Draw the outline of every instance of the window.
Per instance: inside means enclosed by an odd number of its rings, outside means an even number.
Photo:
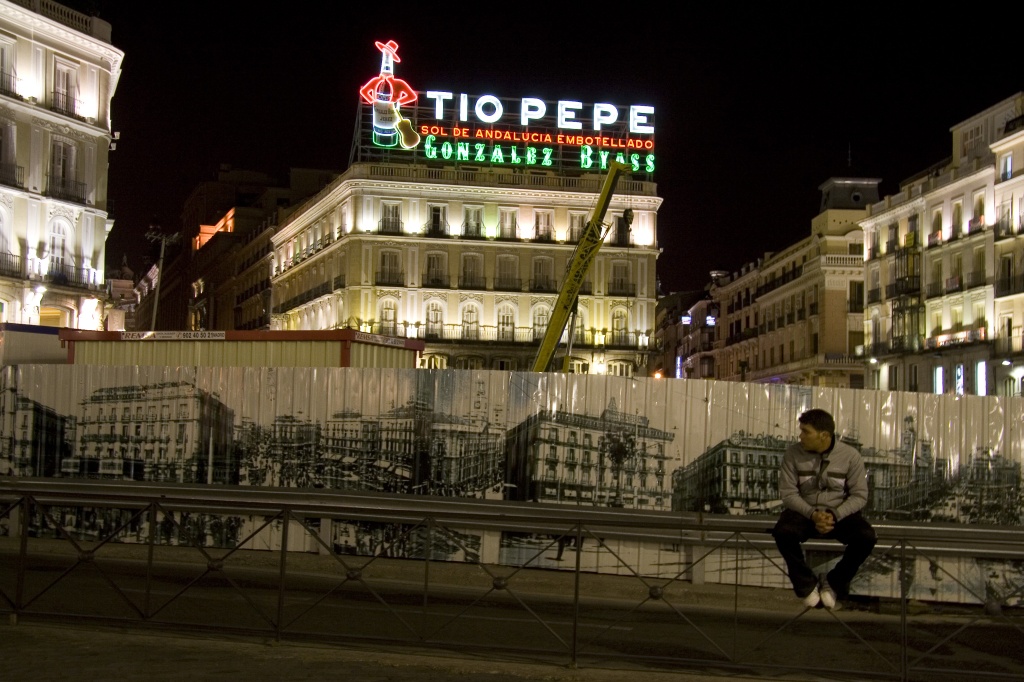
[[[569,226],[568,241],[575,242],[579,241],[583,233],[586,223],[586,215],[582,213],[569,213]]]
[[[495,288],[506,290],[517,290],[521,289],[520,280],[518,276],[518,264],[515,256],[499,256],[497,263],[497,280],[495,283]]]
[[[76,69],[71,63],[60,60],[55,60],[54,69],[54,87],[52,105],[54,110],[64,114],[74,116],[77,112],[77,92]]]
[[[2,118],[0,122],[0,182],[9,186],[21,186],[22,182],[16,176],[14,167],[16,159],[16,150],[15,146],[16,136],[16,127],[13,120]]]
[[[50,183],[51,195],[55,191],[68,191],[75,179],[76,146],[70,141],[60,138],[55,138],[52,143],[51,152],[50,177]]]
[[[629,263],[613,263],[612,268],[612,273],[611,285],[609,293],[615,295],[629,295],[629,286],[630,282],[629,273]]]
[[[381,268],[377,280],[377,284],[394,285],[399,285],[403,284],[403,274],[400,268],[400,253],[391,251],[383,251],[380,255],[380,264]]]
[[[398,233],[402,231],[401,211],[401,203],[390,203],[384,202],[381,207],[381,216],[380,231],[390,233]]]
[[[50,227],[50,233],[48,243],[49,269],[51,273],[59,272],[63,269],[68,259],[66,248],[66,227],[62,220],[55,220]]]
[[[483,368],[483,359],[478,356],[460,356],[455,359],[455,369],[463,369],[478,370]]]
[[[953,204],[952,209],[951,232],[951,238],[959,237],[962,232],[963,210],[963,206],[962,202],[958,201]]]
[[[933,390],[934,394],[939,395],[943,394],[945,392],[944,379],[944,367],[938,366],[933,369]]]
[[[910,365],[908,369],[909,376],[908,377],[908,390],[914,392],[918,391],[918,365]]]
[[[464,206],[463,235],[471,237],[478,237],[482,236],[482,231],[483,227],[482,218],[483,208],[476,206]]]
[[[482,262],[482,257],[478,254],[469,254],[463,255],[462,264],[462,279],[460,283],[460,288],[484,288],[484,282]]]
[[[961,132],[961,158],[968,157],[982,149],[983,145],[982,134],[982,125],[979,123],[971,128],[965,129]]]
[[[973,198],[973,212],[971,222],[972,231],[975,229],[979,229],[984,225],[985,209],[985,197],[984,192],[976,192]]]
[[[394,336],[397,332],[396,318],[397,316],[397,306],[394,300],[386,300],[381,303],[380,312],[380,334]]]
[[[981,396],[987,395],[987,366],[985,361],[981,360],[976,363],[975,374],[975,394]]]
[[[888,365],[888,390],[893,391],[899,390],[899,367],[896,365]]]
[[[14,44],[0,39],[0,94],[7,95],[12,95],[16,94],[16,71],[14,61]]]
[[[1000,157],[999,163],[1000,175],[1000,180],[1004,181],[1012,178],[1013,174],[1012,155],[1008,153]]]
[[[479,311],[475,305],[470,304],[464,307],[462,313],[462,333],[463,339],[472,340],[479,339]]]
[[[612,376],[628,377],[632,377],[634,368],[631,362],[625,361],[613,361],[608,363],[607,367],[608,374]]]
[[[429,338],[438,338],[442,336],[443,318],[443,309],[441,303],[435,301],[427,303],[426,312],[426,336]]]
[[[518,211],[514,209],[501,208],[499,212],[499,232],[498,237],[502,239],[515,239],[518,237],[517,228],[517,215]]]
[[[627,329],[628,320],[626,311],[620,308],[613,311],[612,316],[612,328],[611,343],[614,345],[629,345],[629,335]]]
[[[448,230],[447,211],[447,206],[443,205],[429,205],[429,218],[426,227],[427,234],[447,234]]]
[[[446,255],[436,253],[427,255],[427,270],[424,284],[427,286],[437,286],[444,287],[448,286]]]
[[[543,338],[550,318],[550,309],[546,306],[542,305],[538,305],[533,312],[533,330],[534,340],[539,340]]]
[[[498,339],[502,341],[513,341],[515,338],[515,312],[512,306],[508,304],[503,304],[499,309],[497,313]]]
[[[552,212],[548,211],[539,211],[536,213],[535,232],[535,236],[537,240],[551,241],[554,239],[553,226],[552,228],[553,220]]]
[[[543,257],[533,259],[533,285],[532,289],[535,291],[554,291],[555,287],[553,275],[553,262],[551,258]]]

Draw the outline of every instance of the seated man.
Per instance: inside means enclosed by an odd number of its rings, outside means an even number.
[[[779,490],[784,509],[772,533],[787,567],[790,580],[796,594],[809,609],[821,604],[829,610],[835,607],[837,598],[844,598],[848,595],[850,583],[859,568],[870,554],[876,542],[875,531],[859,511],[867,504],[868,489],[865,470],[859,451],[835,438],[835,422],[831,414],[822,409],[810,409],[799,416],[799,442],[789,446],[783,458],[779,480]],[[833,538],[846,545],[843,557],[833,569],[819,578],[806,563],[801,544],[810,538]]]

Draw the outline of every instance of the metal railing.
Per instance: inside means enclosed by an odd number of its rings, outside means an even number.
[[[966,558],[1007,567],[1024,560],[1024,530],[927,523],[875,522],[879,542],[861,573],[891,575],[890,596],[851,597],[842,611],[807,610],[792,594],[769,532],[775,517],[644,511],[430,496],[318,490],[7,478],[0,480],[0,519],[8,537],[0,537],[0,610],[15,620],[56,620],[268,636],[275,639],[398,644],[485,652],[490,656],[532,656],[573,666],[636,665],[741,672],[803,671],[850,679],[926,680],[949,674],[972,679],[1022,679],[1024,634],[1019,607],[1024,581],[1013,571],[997,587],[969,584],[948,569]],[[922,602],[913,576],[920,570],[956,587],[968,599],[932,607]],[[838,542],[822,540],[804,544],[823,564],[842,549]],[[481,550],[483,538],[499,543],[500,551]],[[806,655],[809,632],[822,643]],[[353,533],[367,542],[351,544]]]
[[[59,176],[48,175],[47,189],[46,195],[54,198],[82,204],[86,203],[86,186],[84,182],[79,182],[65,177]]]

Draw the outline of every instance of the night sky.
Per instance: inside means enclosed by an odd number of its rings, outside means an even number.
[[[1001,55],[988,34],[976,47],[924,29],[919,15],[902,17],[890,5],[872,15],[869,5],[842,5],[842,14],[825,18],[742,11],[732,4],[727,13],[675,18],[631,14],[628,4],[611,14],[565,8],[546,14],[539,4],[503,5],[500,14],[467,4],[377,3],[293,2],[269,6],[251,2],[158,3],[66,0],[64,4],[110,21],[114,45],[126,53],[113,104],[112,124],[122,137],[110,157],[109,191],[116,223],[107,243],[108,266],[119,265],[123,254],[140,271],[151,245],[142,236],[155,219],[168,230],[179,230],[183,200],[199,182],[215,179],[220,164],[267,172],[286,183],[288,167],[346,169],[360,86],[380,68],[374,41],[394,39],[400,46],[396,74],[418,90],[437,89],[475,94],[654,105],[656,112],[657,191],[664,200],[658,218],[659,274],[664,292],[703,288],[712,269],[731,270],[804,237],[819,206],[818,186],[830,176],[880,177],[883,194],[896,193],[899,181],[950,155],[949,127],[1024,88],[1017,56]]]

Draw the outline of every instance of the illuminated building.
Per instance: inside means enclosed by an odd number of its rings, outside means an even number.
[[[1018,93],[951,127],[951,155],[901,183],[899,192],[870,207],[869,215],[861,221],[865,233],[867,298],[864,322],[867,354],[871,358],[869,388],[978,395],[1020,395],[1024,370],[1021,340],[1024,323],[1024,288],[1020,274],[1024,248],[1021,219],[1024,196],[1024,115],[1024,93]]]
[[[31,3],[0,1],[0,321],[98,330],[103,324],[105,241],[114,221],[108,217],[107,174],[109,151],[114,148],[109,106],[120,75],[123,52],[111,45],[111,25],[53,2]]]
[[[531,367],[570,259],[604,179],[603,166],[618,157],[633,165],[633,176],[618,183],[608,213],[610,229],[595,263],[582,287],[570,361],[570,371],[627,375],[645,373],[656,298],[656,214],[661,202],[654,183],[653,108],[476,96],[453,92],[407,92],[394,77],[395,63],[384,63],[380,74],[365,85],[350,168],[294,214],[274,233],[272,329],[326,329],[350,327],[381,334],[425,339],[424,367],[519,370]],[[400,106],[378,96],[382,85],[404,94]],[[383,57],[397,54],[398,46],[380,43]],[[632,225],[623,218],[629,208],[634,214]]]
[[[821,211],[811,222],[810,235],[733,273],[717,273],[709,287],[710,298],[718,304],[717,334],[713,353],[715,378],[721,379],[856,388],[864,388],[863,327],[863,276],[862,233],[857,221],[866,215],[866,205],[877,200],[879,179],[832,178],[818,187],[822,192]]]

